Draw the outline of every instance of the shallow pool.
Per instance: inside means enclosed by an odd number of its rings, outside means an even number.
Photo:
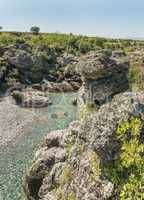
[[[38,120],[34,121],[31,128],[24,135],[17,139],[13,145],[9,145],[9,147],[4,149],[0,149],[0,200],[23,200],[24,198],[22,191],[21,181],[26,169],[30,166],[34,154],[41,142],[42,142],[45,135],[52,130],[62,129],[67,127],[70,122],[76,119],[76,107],[72,105],[72,100],[76,97],[76,93],[66,93],[64,94],[51,94],[53,105],[49,106],[48,108],[36,109],[34,111],[38,117]]]

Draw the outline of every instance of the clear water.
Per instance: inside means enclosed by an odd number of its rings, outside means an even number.
[[[42,141],[44,137],[49,131],[54,130],[66,128],[70,122],[76,119],[76,107],[72,105],[72,99],[77,95],[73,93],[67,93],[65,94],[51,94],[52,96],[53,105],[49,106],[48,108],[44,108],[35,110],[36,114],[38,115],[40,120],[34,122],[30,130],[24,135],[17,139],[17,141],[12,145],[4,149],[0,149],[0,200],[23,200],[24,198],[22,191],[21,180],[22,182],[22,177],[26,170],[31,164],[32,159],[35,152]],[[57,118],[52,118],[52,114],[57,114]]]

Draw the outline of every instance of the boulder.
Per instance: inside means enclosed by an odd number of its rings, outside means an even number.
[[[70,54],[64,53],[61,57],[57,57],[57,61],[58,65],[62,67],[65,66],[72,64],[73,65],[77,64],[78,60],[78,58],[72,54]]]
[[[43,92],[38,91],[34,90],[28,90],[24,91],[14,91],[12,94],[12,95],[18,104],[22,106],[23,107],[31,107],[36,108],[47,107],[47,106],[52,104],[52,102],[51,102],[49,97]]]
[[[79,91],[78,100],[78,104],[79,110],[83,110],[83,105],[93,105],[98,108],[103,104],[110,101],[113,97],[115,95],[119,93],[127,91],[129,88],[128,72],[129,68],[129,63],[126,58],[118,59],[118,60],[111,58],[111,54],[109,54],[104,51],[105,52],[100,52],[92,53],[84,57],[83,59],[84,60],[79,62],[79,70],[82,76],[83,83],[82,86]]]
[[[67,129],[63,130],[59,130],[50,132],[46,137],[44,141],[44,143],[48,148],[61,146],[62,148],[63,144],[63,139],[64,135],[68,134],[67,133]]]
[[[13,49],[10,48],[9,50],[5,52],[4,57],[8,60],[9,64],[18,68],[23,69],[30,68],[33,64],[31,57],[31,56],[27,51],[16,49],[13,48]]]
[[[126,55],[126,53],[124,51],[120,50],[116,50],[112,52],[112,58],[119,58],[127,56]]]
[[[56,113],[52,113],[51,116],[51,118],[56,119],[58,118],[58,115]]]
[[[83,57],[80,61],[78,65],[79,66],[78,69],[79,70],[81,74],[84,79],[93,80],[95,80],[99,78],[107,77],[113,74],[121,72],[127,70],[129,67],[129,63],[127,60],[123,59],[118,62],[114,59],[111,58],[111,53],[110,55],[105,51],[99,51],[101,52],[91,53]]]

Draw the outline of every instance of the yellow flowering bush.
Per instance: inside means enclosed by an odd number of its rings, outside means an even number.
[[[144,122],[139,118],[133,118],[128,122],[124,122],[118,126],[116,133],[116,134],[121,146],[116,160],[112,161],[104,168],[104,172],[107,177],[114,183],[117,189],[117,193],[118,199],[123,200],[143,200],[144,198],[144,135],[143,137],[144,131]]]

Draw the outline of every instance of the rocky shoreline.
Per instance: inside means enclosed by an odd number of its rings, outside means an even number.
[[[142,189],[142,179],[144,172],[142,169],[143,164],[143,155],[144,133],[143,129],[144,125],[144,91],[133,92],[129,86],[128,73],[130,65],[125,59],[120,57],[116,53],[116,59],[104,52],[91,55],[84,58],[84,62],[80,65],[83,83],[79,91],[78,100],[78,107],[80,115],[79,121],[72,122],[68,129],[55,131],[47,134],[41,147],[36,153],[32,165],[23,178],[23,188],[28,200],[102,200],[131,199],[131,194],[134,194],[135,199],[142,198],[143,194]]]
[[[8,145],[13,143],[19,137],[24,134],[25,134],[25,129],[29,130],[27,129],[32,126],[31,125],[34,119],[36,118],[35,113],[29,110],[23,109],[11,102],[11,100],[9,97],[5,98],[0,102],[0,146],[1,146],[0,148],[3,148]]]

